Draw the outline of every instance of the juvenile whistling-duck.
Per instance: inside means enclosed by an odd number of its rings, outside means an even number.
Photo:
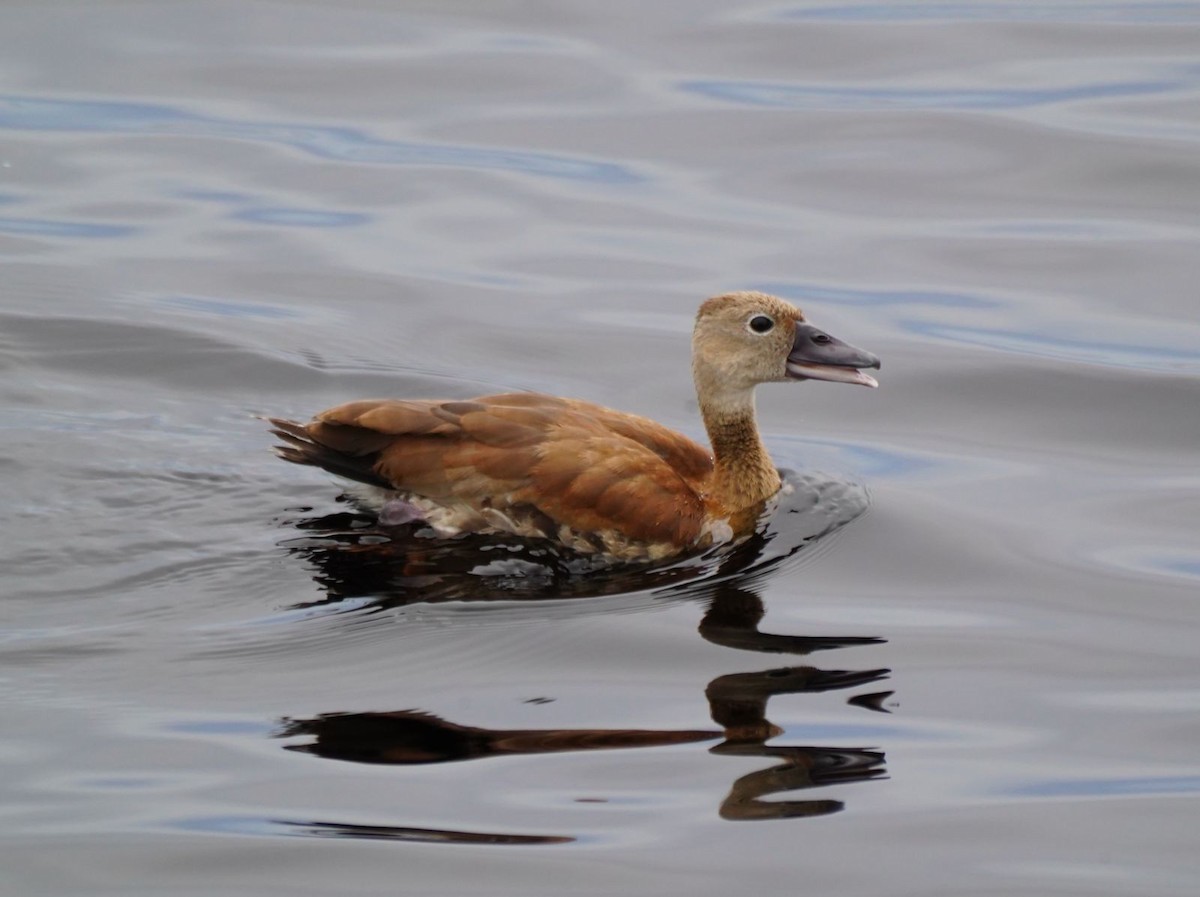
[[[781,480],[760,438],[755,417],[754,388],[764,382],[819,380],[874,386],[879,385],[864,369],[881,367],[877,356],[846,344],[809,324],[799,309],[778,298],[758,292],[737,292],[708,299],[699,309],[693,333],[693,374],[699,405],[712,450],[649,419],[581,401],[533,393],[514,393],[448,401],[387,399],[355,401],[323,411],[307,424],[272,418],[273,432],[287,444],[275,448],[284,460],[317,467],[373,488],[367,490],[385,525],[420,520],[445,537],[464,532],[493,532],[553,540],[578,552],[629,560],[662,558],[750,534],[764,503],[781,488]]]

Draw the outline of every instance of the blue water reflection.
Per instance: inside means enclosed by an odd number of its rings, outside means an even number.
[[[987,89],[854,86],[832,87],[780,82],[715,80],[686,81],[679,84],[681,90],[721,101],[766,108],[820,110],[985,110],[1020,109],[1060,103],[1134,96],[1156,95],[1195,89],[1197,83],[1194,70],[1187,69],[1177,78],[1125,81],[1057,87]]]
[[[0,96],[0,128],[21,131],[192,136],[202,138],[230,139],[285,146],[323,159],[360,164],[432,166],[515,172],[530,175],[612,185],[638,183],[646,179],[623,165],[555,154],[499,148],[384,140],[354,128],[306,124],[277,124],[198,115],[168,105],[131,102],[55,100],[20,96]]]
[[[1185,576],[1200,579],[1200,558],[1171,558],[1161,560],[1160,564],[1162,568],[1171,572]]]
[[[28,218],[0,217],[0,233],[15,235],[66,238],[87,238],[98,239],[127,237],[139,233],[140,228],[128,225],[103,224],[91,222]]]
[[[1177,552],[1165,551],[1158,547],[1136,548],[1122,552],[1105,552],[1101,559],[1105,563],[1134,573],[1200,581],[1200,555],[1181,551]]]

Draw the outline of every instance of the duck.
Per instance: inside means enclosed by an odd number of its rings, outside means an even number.
[[[783,484],[760,435],[755,412],[755,388],[763,383],[821,381],[877,387],[879,382],[866,371],[882,366],[876,355],[848,344],[815,327],[793,303],[759,291],[739,291],[713,297],[699,305],[692,336],[692,374],[708,447],[649,418],[582,401],[534,392],[507,393],[467,399],[374,399],[351,401],[320,412],[308,423],[270,417],[277,456],[292,463],[320,468],[353,483],[352,496],[377,512],[381,525],[424,524],[440,537],[480,533],[548,541],[578,554],[622,561],[658,560],[693,553],[751,536],[764,509]]]

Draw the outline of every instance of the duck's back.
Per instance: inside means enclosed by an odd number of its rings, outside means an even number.
[[[472,513],[491,528],[549,536],[576,548],[629,556],[668,554],[699,542],[708,524],[702,493],[713,466],[708,452],[697,443],[653,421],[584,402],[531,393],[515,393],[458,401],[371,400],[351,402],[322,412],[308,425],[276,420],[277,432],[290,444],[279,451],[288,460],[322,467],[336,474],[461,511],[466,522]]]

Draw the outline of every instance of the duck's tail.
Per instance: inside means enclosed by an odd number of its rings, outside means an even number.
[[[306,425],[291,420],[270,417],[264,418],[272,427],[270,432],[286,444],[272,446],[276,456],[292,463],[321,468],[337,476],[385,490],[393,487],[375,471],[375,463],[379,453],[356,455],[345,452],[318,441]]]

